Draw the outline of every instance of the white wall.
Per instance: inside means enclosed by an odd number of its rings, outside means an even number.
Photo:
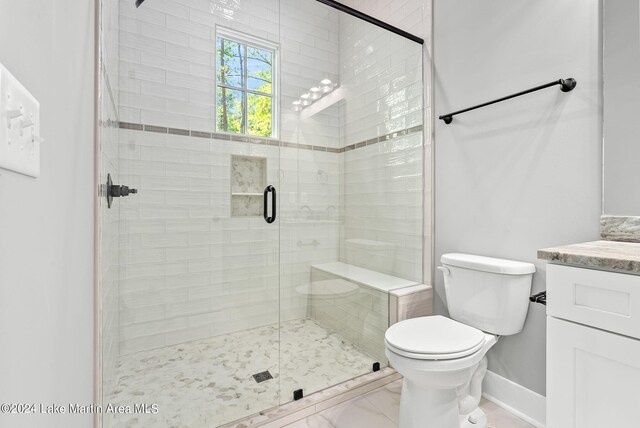
[[[41,175],[37,180],[1,169],[0,177],[0,402],[64,404],[75,402],[90,404],[93,400],[93,113],[94,2],[90,0],[34,0],[24,1],[0,0],[0,60],[41,102],[41,133],[46,140],[41,149]],[[68,415],[56,416],[0,414],[0,427],[86,428],[92,424],[92,415]]]
[[[602,122],[599,23],[601,3],[597,0],[580,1],[562,0],[521,1],[501,0],[474,2],[459,0],[440,0],[434,4],[435,78],[435,114],[439,115],[564,77],[573,77],[579,82],[573,92],[564,94],[556,87],[455,117],[451,126],[437,121],[435,142],[436,264],[445,252],[464,252],[531,262],[537,266],[533,287],[534,292],[545,289],[545,263],[536,259],[536,250],[554,245],[576,243],[597,239],[601,206]],[[531,305],[523,333],[500,340],[489,353],[489,369],[540,394],[545,394],[545,310],[541,305]],[[442,275],[436,272],[436,313],[446,313]]]

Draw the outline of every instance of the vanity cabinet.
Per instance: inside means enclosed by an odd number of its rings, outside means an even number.
[[[552,264],[548,264],[547,272],[547,428],[569,428],[640,427],[640,276]]]

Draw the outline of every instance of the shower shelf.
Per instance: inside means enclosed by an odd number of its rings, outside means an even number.
[[[263,196],[263,191],[267,185],[267,159],[263,157],[259,157],[239,155],[231,155],[230,174],[231,185],[230,188],[231,217],[253,217],[262,216],[264,212]]]

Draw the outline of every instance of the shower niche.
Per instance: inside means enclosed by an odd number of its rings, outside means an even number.
[[[263,192],[266,187],[267,167],[267,158],[244,156],[231,155],[231,175],[230,179],[231,185],[231,217],[260,217],[263,213]]]

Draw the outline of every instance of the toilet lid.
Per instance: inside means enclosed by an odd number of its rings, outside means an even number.
[[[482,347],[485,340],[485,334],[480,330],[442,316],[430,316],[405,320],[393,325],[386,331],[385,338],[387,343],[398,350],[413,354],[417,354],[425,358],[441,359],[454,354],[456,359],[472,354]]]

